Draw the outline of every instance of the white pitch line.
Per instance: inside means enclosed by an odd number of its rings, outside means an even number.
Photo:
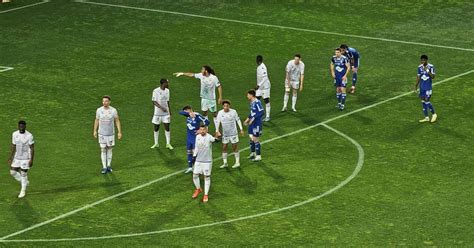
[[[359,35],[338,33],[334,32],[292,27],[277,25],[260,23],[231,19],[215,17],[192,14],[181,12],[161,10],[159,9],[152,9],[146,8],[121,5],[102,3],[83,0],[75,0],[75,2],[79,3],[97,5],[120,8],[138,10],[154,12],[186,16],[191,17],[208,19],[229,22],[244,24],[267,27],[299,31],[306,32],[318,33],[330,35],[349,37],[382,41],[424,46],[441,48],[458,50],[465,51],[474,52],[474,49],[465,48],[432,44],[417,42],[399,40],[384,38],[374,37]]]
[[[50,2],[50,0],[42,0],[44,1],[32,4],[19,7],[6,10],[2,11],[0,11],[0,15],[2,13],[5,13],[17,10],[26,8],[31,7],[42,4]]]
[[[123,234],[107,236],[73,238],[51,239],[41,239],[19,240],[5,240],[0,242],[50,242],[73,241],[98,240],[141,236],[180,231],[182,231],[225,224],[239,221],[256,218],[292,209],[312,202],[331,194],[335,192],[343,187],[356,177],[362,168],[364,163],[364,157],[365,155],[363,147],[356,141],[350,137],[336,129],[333,128],[325,124],[320,124],[325,127],[346,139],[356,146],[358,153],[358,159],[357,164],[351,175],[334,187],[319,195],[286,207],[280,208],[265,212],[222,221],[199,225],[155,231],[146,232],[129,234]]]
[[[7,71],[15,69],[12,67],[0,66],[0,72],[4,72]]]
[[[95,202],[69,212],[58,216],[52,219],[39,223],[32,226],[0,238],[0,242],[9,242],[6,239],[26,232],[48,224],[57,220],[62,219],[71,215],[112,199],[148,186],[162,180],[178,174],[183,172],[180,170],[149,182],[123,192],[116,194]],[[316,127],[321,125],[325,125],[330,122],[365,110],[369,109],[382,104],[402,97],[408,95],[413,94],[413,92],[407,92],[397,96],[381,101],[341,115],[334,117],[322,122],[279,136],[261,142],[262,144],[270,142],[296,134]],[[448,78],[433,84],[438,85],[445,82],[467,75],[474,72],[474,69]],[[243,151],[249,149],[248,147],[240,150]]]

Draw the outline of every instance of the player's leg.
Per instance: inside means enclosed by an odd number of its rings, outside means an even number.
[[[291,87],[290,88],[290,83],[286,81],[285,84],[285,88],[284,101],[282,111],[286,111],[287,109],[287,105],[289,98]]]
[[[297,95],[299,87],[299,83],[297,84],[293,84],[292,86],[293,90],[292,101],[292,111],[295,112],[296,112],[296,108],[294,107],[296,107]]]
[[[99,142],[101,154],[102,169],[101,172],[102,174],[106,174],[107,172],[107,152],[106,145],[107,145],[105,140],[105,136],[99,135],[98,140],[99,138]]]
[[[154,126],[154,145],[150,147],[152,148],[150,149],[158,148],[159,146],[159,135],[160,121],[161,121],[159,117],[158,116],[154,116],[152,122]]]
[[[358,75],[358,70],[360,62],[360,58],[358,58],[355,62],[354,60],[354,65],[352,67],[352,84],[350,93],[355,93],[355,91]]]
[[[25,160],[22,165],[22,168],[20,169],[21,181],[21,190],[19,196],[18,194],[18,198],[23,198],[26,194],[26,189],[29,183],[28,178],[28,169],[25,168],[28,168],[28,162],[29,161]]]
[[[211,177],[212,163],[203,163],[202,166],[202,170],[204,177],[205,182],[204,185],[204,193],[203,202],[208,202],[208,197],[211,184]]]
[[[341,111],[344,110],[345,106],[346,98],[346,90],[347,80],[343,81],[342,82],[341,93],[340,100],[341,98],[340,103],[341,103],[340,105],[340,109]]]
[[[199,175],[202,174],[202,164],[199,162],[195,162],[194,166],[193,175],[193,182],[195,186],[195,190],[192,196],[193,199],[197,198],[197,197],[202,191],[200,184],[200,180]]]
[[[16,181],[21,182],[20,167],[19,161],[14,159],[11,165],[10,172],[11,175]]]
[[[107,136],[106,154],[107,162],[107,172],[111,172],[113,171],[111,165],[113,154],[113,148],[115,145],[115,136],[113,135],[111,136]]]
[[[250,147],[250,154],[248,158],[249,159],[254,159],[256,154],[255,153],[255,145],[252,133],[253,126],[249,126],[249,137],[250,143],[249,141]]]
[[[432,115],[431,117],[431,121],[429,122],[433,123],[436,122],[437,118],[437,115],[431,102],[431,98],[432,90],[430,90],[426,92],[426,102],[427,106],[430,111]]]
[[[167,149],[173,150],[174,149],[170,142],[171,137],[170,128],[170,115],[166,115],[168,116],[163,117],[163,122],[165,130],[166,146]]]
[[[262,160],[261,159],[261,145],[259,139],[258,134],[254,134],[256,135],[253,135],[253,141],[255,144],[255,154],[256,154],[254,159],[253,160],[254,162]]]
[[[229,141],[228,142],[228,137],[223,137],[222,142],[222,153],[223,165],[220,166],[220,168],[224,168],[228,167],[227,157],[228,157],[227,149]]]
[[[426,91],[420,89],[420,97],[422,105],[424,117],[423,119],[419,120],[420,123],[427,122],[429,122],[430,121],[428,111],[428,106],[426,102],[427,102],[426,97]]]
[[[263,93],[263,97],[265,105],[266,111],[265,110],[266,116],[265,121],[270,121],[270,114],[271,110],[270,99],[270,89],[268,89]]]
[[[188,167],[185,171],[184,173],[189,173],[193,171],[193,154],[195,146],[195,145],[194,141],[188,141],[187,144],[187,155]]]
[[[238,148],[238,136],[236,141],[232,143],[232,147],[235,158],[235,163],[232,167],[232,168],[236,168],[240,166],[240,154]]]

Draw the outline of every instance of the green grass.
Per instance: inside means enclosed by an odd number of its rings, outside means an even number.
[[[187,103],[199,108],[199,83],[193,79],[171,77],[175,71],[198,71],[203,64],[212,64],[222,82],[225,98],[229,98],[242,118],[248,114],[245,92],[255,84],[255,56],[262,53],[269,71],[272,88],[272,122],[265,124],[263,141],[342,115],[333,107],[336,103],[328,66],[335,46],[346,42],[360,50],[362,58],[358,94],[349,96],[346,111],[352,111],[412,90],[420,54],[426,53],[437,69],[437,81],[472,70],[472,52],[450,49],[290,30],[161,13],[74,3],[69,1],[54,1],[37,6],[0,14],[0,66],[12,66],[14,70],[0,73],[0,161],[7,161],[11,136],[19,119],[25,119],[36,140],[36,160],[30,175],[31,186],[25,199],[17,200],[19,185],[10,177],[6,164],[0,178],[0,237],[4,236],[91,203],[185,168],[185,119],[175,113]],[[418,98],[413,94],[328,123],[361,143],[365,151],[364,167],[356,178],[338,191],[319,200],[290,210],[260,217],[216,226],[136,237],[89,241],[30,243],[0,243],[9,246],[222,246],[466,246],[474,246],[474,193],[472,159],[469,150],[473,134],[472,117],[473,74],[468,74],[435,87],[432,101],[439,115],[438,123],[422,125],[416,121],[423,116]],[[357,163],[357,150],[350,142],[322,126],[262,145],[264,162],[254,164],[243,159],[240,170],[219,170],[220,161],[215,162],[209,204],[190,200],[193,186],[189,175],[180,174],[17,236],[10,239],[41,239],[74,238],[148,232],[217,222],[265,212],[294,204],[320,194],[336,186],[351,174]],[[472,49],[474,37],[470,15],[474,8],[471,2],[410,2],[358,4],[342,2],[291,1],[287,3],[244,1],[181,1],[140,1],[122,0],[107,3],[190,13],[229,19]],[[121,117],[124,135],[114,151],[114,173],[107,176],[100,175],[99,147],[91,135],[95,112],[103,94],[109,94]],[[162,77],[170,78],[171,102],[174,113],[171,124],[173,151],[162,149],[152,152],[151,93]],[[302,54],[306,67],[305,88],[298,98],[298,113],[280,113],[285,64],[297,52]],[[19,0],[7,5],[0,5],[0,11],[33,3]],[[220,143],[214,146],[214,158],[220,155]],[[240,148],[246,147],[246,138],[242,138]]]

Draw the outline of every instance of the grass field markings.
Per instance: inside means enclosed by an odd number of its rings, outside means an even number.
[[[12,67],[0,66],[0,72],[4,72],[7,71],[15,69]]]
[[[364,163],[364,159],[365,155],[363,147],[356,141],[350,137],[336,129],[333,128],[325,124],[320,124],[324,127],[341,136],[352,143],[357,148],[358,154],[358,159],[357,164],[351,174],[343,181],[338,184],[334,187],[316,196],[289,206],[284,207],[261,213],[236,218],[227,220],[204,224],[184,227],[138,233],[126,234],[122,234],[106,236],[91,237],[73,238],[51,239],[40,239],[18,240],[0,240],[0,242],[50,242],[73,241],[100,240],[104,239],[123,238],[141,236],[182,231],[225,224],[246,220],[260,217],[293,209],[315,201],[335,192],[343,187],[356,177],[362,168]]]
[[[89,4],[120,8],[138,10],[154,12],[186,16],[191,17],[208,19],[229,22],[259,26],[291,30],[306,32],[318,33],[330,35],[349,37],[365,39],[399,43],[424,46],[441,48],[458,50],[465,51],[474,52],[474,49],[465,48],[432,44],[417,42],[399,40],[384,38],[374,37],[359,35],[338,33],[334,32],[293,27],[253,22],[231,19],[215,17],[193,14],[181,12],[161,10],[159,9],[153,9],[123,5],[111,4],[81,0],[74,0],[78,3]]]
[[[0,11],[0,15],[2,13],[5,13],[13,11],[22,9],[35,6],[38,5],[50,2],[50,0],[42,0],[44,1],[32,4],[19,7],[6,10]]]
[[[6,240],[6,239],[37,228],[55,221],[69,216],[104,202],[137,190],[143,188],[167,178],[183,172],[180,170],[149,182],[138,186],[128,190],[108,197],[93,203],[84,206],[49,220],[36,224],[32,226],[0,238],[0,242],[15,242],[13,241],[21,242],[21,240]],[[325,121],[288,133],[284,135],[279,136],[260,142],[263,144],[286,137],[320,126],[324,126],[328,123],[353,114],[372,108],[387,102],[392,101],[407,95],[414,94],[412,91],[410,91],[382,101],[361,108],[329,119]],[[434,85],[438,85],[445,82],[470,74],[474,72],[474,69],[445,79],[444,79],[433,84]],[[241,150],[242,151],[250,149],[246,147]],[[219,159],[221,157],[214,159],[214,161]]]

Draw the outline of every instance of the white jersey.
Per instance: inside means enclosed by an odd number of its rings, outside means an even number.
[[[237,113],[234,109],[230,109],[228,110],[230,111],[226,112],[224,110],[220,110],[218,113],[217,117],[218,123],[218,128],[222,122],[223,137],[229,137],[238,135],[238,132],[236,123],[240,124],[239,125],[240,130],[242,130],[242,126],[241,121]]]
[[[259,86],[259,90],[265,90],[270,89],[270,83],[266,66],[264,63],[261,63],[257,68],[257,85]]]
[[[12,135],[12,144],[16,146],[16,152],[14,156],[15,161],[16,160],[30,160],[31,158],[31,152],[30,145],[34,145],[34,140],[33,135],[29,132],[25,130],[25,133],[20,133],[19,131],[15,131]]]
[[[286,68],[286,72],[289,73],[289,78],[291,82],[300,82],[300,79],[301,75],[304,75],[304,71],[305,67],[304,63],[300,60],[300,61],[298,65],[296,65],[294,60],[290,60],[287,65]]]
[[[110,106],[106,109],[103,107],[98,108],[96,112],[96,117],[99,121],[99,127],[98,132],[100,135],[107,136],[113,136],[115,132],[115,128],[114,121],[118,114],[116,109]]]
[[[212,144],[215,140],[215,138],[211,135],[207,133],[204,137],[200,134],[196,136],[195,147],[193,156],[194,155],[196,158],[196,162],[205,163],[212,163]]]
[[[168,87],[163,90],[159,87],[153,91],[152,101],[154,102],[158,102],[159,105],[163,107],[167,110],[166,112],[159,108],[155,106],[154,107],[154,115],[157,116],[164,116],[169,115],[169,107],[168,103],[170,99],[170,93]]]
[[[204,99],[213,100],[217,99],[216,98],[216,94],[215,92],[216,88],[220,86],[220,84],[219,80],[215,75],[211,74],[210,73],[208,77],[204,76],[202,73],[198,73],[193,75],[195,78],[200,79],[201,84],[200,97]]]

